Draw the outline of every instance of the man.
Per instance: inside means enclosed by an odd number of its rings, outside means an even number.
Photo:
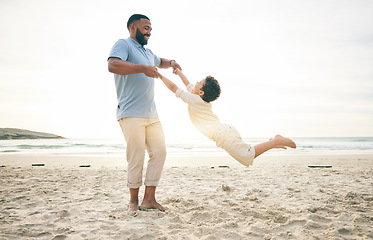
[[[157,57],[151,50],[144,48],[148,41],[152,30],[150,19],[144,15],[138,14],[134,14],[128,20],[127,25],[130,35],[129,39],[121,39],[116,42],[111,51],[108,61],[108,69],[114,76],[118,100],[117,117],[127,144],[126,156],[127,156],[128,167],[127,186],[129,187],[130,195],[129,211],[133,212],[139,209],[158,209],[165,212],[164,207],[155,200],[155,193],[161,174],[166,156],[165,141],[162,126],[159,120],[154,100],[154,79],[159,77],[157,68],[181,68],[175,61]],[[138,200],[139,189],[142,184],[142,176],[145,154],[146,148],[149,156],[144,184],[146,186],[143,200],[140,206]]]

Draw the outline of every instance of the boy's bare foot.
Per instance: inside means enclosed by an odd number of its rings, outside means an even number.
[[[141,205],[139,207],[140,210],[142,210],[146,211],[152,209],[157,209],[161,211],[166,211],[167,209],[157,202],[155,201],[143,201]]]
[[[296,144],[291,140],[292,139],[286,138],[280,135],[276,135],[273,139],[270,139],[277,143],[275,148],[281,148],[286,149],[286,147],[295,148],[296,148]]]

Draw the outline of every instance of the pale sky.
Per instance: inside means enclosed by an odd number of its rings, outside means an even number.
[[[147,1],[39,0],[0,0],[0,127],[19,128],[52,133],[72,138],[89,137],[117,138],[123,136],[115,117],[117,103],[113,75],[107,71],[107,58],[112,46],[118,39],[130,37],[125,23],[133,13],[146,14],[151,20],[153,31],[147,47],[160,57],[177,60],[192,83],[211,75],[218,79],[222,88],[221,97],[213,103],[213,109],[222,122],[235,126],[243,137],[271,137],[278,133],[291,137],[373,136],[373,0],[334,0],[318,1],[292,0],[280,1],[276,0],[178,1]],[[186,104],[172,94],[160,80],[156,80],[156,104],[167,138],[180,137],[203,137],[190,122]],[[181,81],[168,70],[160,71],[182,88]]]

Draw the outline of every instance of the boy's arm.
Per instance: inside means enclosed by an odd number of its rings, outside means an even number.
[[[173,92],[175,93],[178,88],[176,84],[175,84],[171,81],[162,75],[160,73],[159,76],[160,78],[166,86]]]
[[[189,81],[183,73],[182,73],[180,69],[175,69],[174,72],[175,74],[179,75],[179,76],[183,82],[186,87],[191,83]]]

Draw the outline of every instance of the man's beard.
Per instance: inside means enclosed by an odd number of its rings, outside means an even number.
[[[147,40],[145,39],[145,35],[140,32],[138,28],[136,30],[136,39],[139,43],[139,44],[143,46],[147,44]],[[150,36],[148,35],[146,34],[146,36]]]

